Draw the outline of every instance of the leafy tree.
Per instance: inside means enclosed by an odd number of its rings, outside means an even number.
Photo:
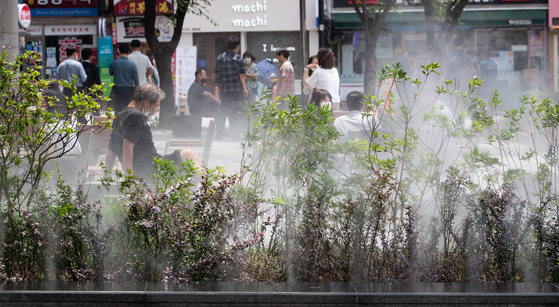
[[[181,38],[184,19],[187,13],[204,16],[209,19],[206,13],[206,6],[210,6],[210,0],[177,0],[177,10],[170,15],[175,30],[170,42],[160,42],[155,33],[156,11],[157,6],[156,1],[146,1],[144,14],[145,22],[145,34],[146,40],[157,62],[160,79],[160,87],[166,94],[166,98],[161,101],[161,121],[164,123],[168,117],[175,113],[173,83],[171,65],[171,60]]]
[[[50,161],[63,156],[73,149],[79,137],[86,132],[86,126],[77,124],[77,118],[99,108],[94,99],[101,86],[94,86],[89,93],[76,93],[75,80],[71,83],[60,80],[64,87],[73,90],[73,95],[66,98],[66,104],[61,105],[57,99],[48,96],[45,92],[51,82],[40,78],[39,66],[26,67],[20,72],[21,63],[31,57],[31,53],[18,56],[15,61],[9,62],[6,58],[8,53],[4,52],[0,60],[0,179],[0,227],[5,230],[2,234],[2,258],[9,264],[6,268],[7,276],[19,276],[23,278],[38,279],[44,277],[42,256],[45,246],[42,242],[41,215],[37,210],[38,206],[34,203],[41,194],[40,185],[45,176],[44,167]],[[53,111],[48,106],[56,106]],[[10,258],[19,260],[10,262]]]
[[[364,87],[365,93],[373,94],[376,83],[376,66],[377,62],[376,51],[376,47],[382,26],[387,17],[390,10],[394,8],[396,4],[396,0],[383,0],[378,2],[378,4],[368,5],[367,6],[366,1],[352,1],[353,8],[355,9],[356,13],[363,25],[366,39],[365,60]]]

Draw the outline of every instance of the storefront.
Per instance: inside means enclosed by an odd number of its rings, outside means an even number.
[[[211,21],[202,16],[189,15],[185,21],[182,31],[181,46],[196,46],[196,56],[195,69],[203,68],[208,72],[208,87],[213,90],[215,86],[213,79],[214,64],[217,56],[227,50],[225,43],[230,36],[237,36],[241,42],[241,54],[249,50],[256,58],[257,63],[263,60],[267,60],[279,66],[278,62],[275,56],[277,48],[287,48],[290,53],[290,58],[295,70],[296,84],[296,95],[301,93],[303,65],[310,52],[316,53],[318,46],[315,1],[305,1],[305,20],[304,24],[306,36],[301,34],[301,9],[299,0],[274,1],[270,0],[214,0],[208,8],[207,15],[211,17]]]
[[[550,59],[550,63],[549,80],[548,84],[550,89],[556,92],[559,92],[559,30],[559,2],[555,1],[551,1],[549,4],[549,16],[547,34],[548,34],[547,47],[548,58]]]
[[[533,89],[543,89],[548,88],[544,76],[547,72],[545,64],[547,60],[546,47],[547,34],[546,27],[547,0],[518,1],[489,0],[485,1],[473,1],[467,5],[461,16],[454,38],[464,43],[464,51],[475,59],[477,51],[481,49],[487,50],[491,59],[497,63],[499,71],[497,80],[502,88],[513,87],[525,91]],[[431,59],[427,48],[425,16],[421,5],[402,7],[398,13],[389,13],[377,45],[378,65],[406,61],[406,55],[413,50],[418,52],[423,61],[443,61],[439,59]],[[338,45],[333,48],[339,61],[342,84],[342,93],[362,87],[365,43],[361,22],[347,1],[335,0],[331,9],[334,29],[332,36],[343,36]],[[452,45],[445,51],[447,54],[453,52]]]
[[[81,49],[90,47],[93,51],[93,63],[97,65],[97,59],[99,16],[99,0],[77,1],[69,1],[47,0],[42,1],[26,0],[31,10],[32,21],[30,26],[27,29],[27,34],[25,37],[25,49],[36,53],[38,57],[42,59],[44,68],[44,75],[47,77],[56,77],[56,67],[67,58],[66,51],[67,47],[73,47],[77,49],[81,57]]]

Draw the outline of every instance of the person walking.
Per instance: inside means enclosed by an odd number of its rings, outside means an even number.
[[[258,69],[255,63],[255,58],[250,51],[246,51],[243,55],[243,61],[245,66],[246,72],[245,77],[246,75],[246,85],[248,93],[247,102],[254,103],[258,94]]]
[[[138,40],[133,40],[130,44],[130,48],[131,52],[128,58],[131,61],[136,64],[138,73],[139,82],[140,82],[139,86],[143,86],[151,77],[153,73],[153,70],[151,62],[147,56],[143,54],[140,50],[141,46],[141,42]]]
[[[64,80],[70,82],[75,78],[78,78],[76,85],[77,91],[80,92],[83,90],[83,84],[87,79],[87,75],[82,64],[77,59],[79,55],[75,47],[68,47],[66,51],[68,58],[59,65],[57,71],[57,76],[58,80]],[[63,94],[67,97],[71,97],[73,93],[72,89],[64,87]]]
[[[136,65],[128,59],[130,49],[128,45],[119,45],[120,58],[112,63],[111,64],[109,70],[109,74],[114,77],[114,85],[112,89],[114,103],[115,115],[125,108],[130,102],[134,93],[135,88],[139,86],[139,78]]]
[[[339,87],[340,83],[339,75],[338,71],[335,67],[335,61],[333,53],[329,48],[321,48],[317,54],[318,64],[310,64],[305,67],[308,69],[315,69],[314,73],[305,81],[312,89],[323,89],[329,92],[332,97],[332,103],[340,103]],[[326,105],[331,108],[330,104]]]
[[[220,94],[224,116],[229,117],[230,132],[234,140],[239,140],[241,135],[242,117],[240,113],[242,109],[241,101],[245,99],[248,95],[248,91],[246,85],[246,69],[242,57],[238,54],[240,50],[240,40],[236,37],[232,36],[227,40],[226,45],[228,50],[217,57],[214,73],[216,74],[216,82],[219,86]],[[216,124],[216,128],[219,132],[219,128]]]
[[[81,53],[82,57],[82,64],[84,69],[87,76],[87,80],[83,84],[83,89],[86,90],[90,88],[94,85],[101,85],[99,69],[97,66],[91,63],[92,53],[92,49],[88,48],[84,48]]]
[[[294,95],[295,93],[294,80],[295,82],[295,76],[293,67],[289,59],[290,54],[288,50],[284,49],[279,49],[276,53],[276,57],[281,64],[279,74],[279,79],[277,93],[282,99],[287,98],[287,94]]]

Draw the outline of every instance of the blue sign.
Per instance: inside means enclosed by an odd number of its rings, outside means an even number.
[[[75,16],[98,16],[98,8],[75,8],[53,9],[46,8],[44,9],[31,9],[31,17],[54,17]]]

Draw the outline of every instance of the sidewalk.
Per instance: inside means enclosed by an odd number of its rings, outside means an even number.
[[[224,141],[216,141],[214,136],[210,154],[209,167],[221,166],[225,168],[227,174],[233,174],[240,171],[241,164],[242,150],[240,142],[234,142],[224,137]],[[154,143],[158,153],[164,156],[166,143],[171,139],[176,140],[189,139],[182,137],[174,137],[171,130],[152,129]],[[207,131],[211,118],[202,118],[202,140],[205,140]],[[203,158],[204,147],[194,147],[193,149],[197,152],[200,158]],[[169,149],[168,153],[176,149],[180,149],[174,147]]]

